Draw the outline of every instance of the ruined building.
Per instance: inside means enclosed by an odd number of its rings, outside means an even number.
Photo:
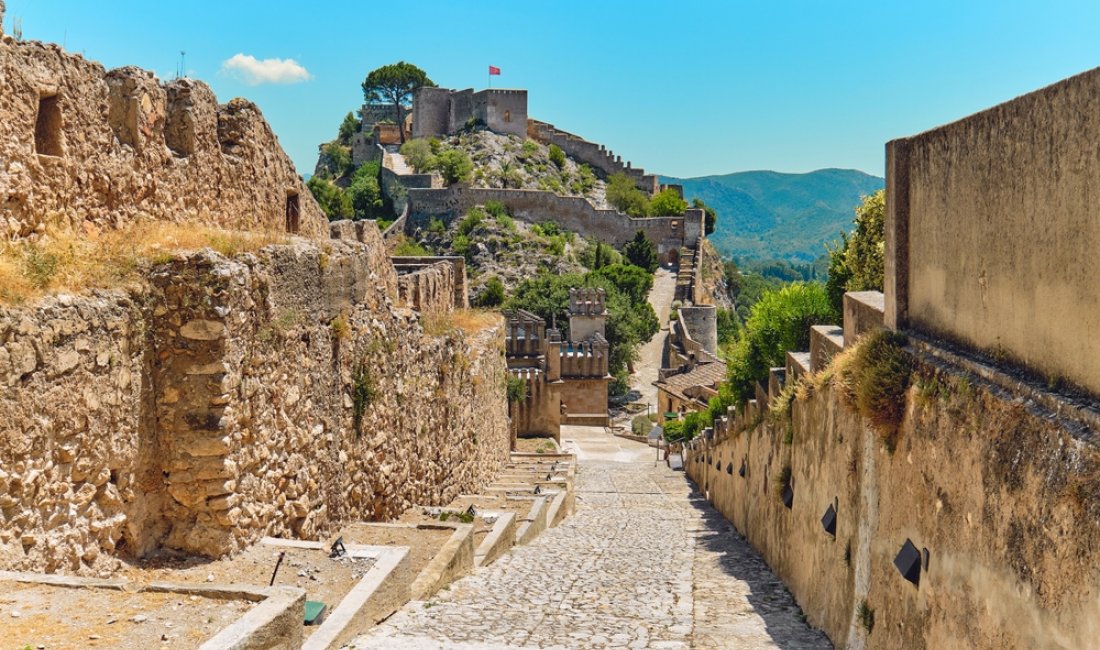
[[[506,353],[510,375],[525,381],[524,398],[513,404],[512,411],[515,428],[520,435],[551,435],[560,440],[560,424],[608,425],[607,403],[609,376],[608,342],[605,337],[606,306],[603,289],[570,289],[569,318],[569,340],[564,342],[558,329],[547,329],[545,321],[532,313],[522,310],[507,312]]]
[[[53,45],[1,37],[0,46],[0,234],[18,255],[66,235],[95,243],[98,233],[117,231],[140,245],[141,224],[170,224],[265,235],[223,250],[161,250],[149,259],[132,259],[133,280],[76,294],[65,291],[64,278],[46,276],[50,296],[0,305],[0,568],[97,573],[164,548],[213,557],[234,552],[267,535],[315,539],[347,521],[392,518],[413,504],[443,504],[492,480],[510,450],[506,401],[499,385],[506,372],[502,323],[490,316],[473,332],[454,326],[425,331],[421,313],[433,310],[446,323],[447,312],[465,304],[465,268],[453,260],[409,260],[398,273],[373,222],[328,223],[255,105],[239,98],[220,105],[206,84],[186,79],[163,83],[136,67],[110,70]]]

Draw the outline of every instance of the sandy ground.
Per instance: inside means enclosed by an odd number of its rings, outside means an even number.
[[[103,589],[58,587],[0,582],[0,628],[3,632],[5,648],[109,648],[113,650],[190,649],[197,647],[246,613],[254,604],[243,600],[223,600],[168,593],[133,593]]]
[[[632,388],[640,393],[640,397],[635,401],[641,404],[652,404],[655,410],[657,403],[657,388],[651,383],[657,380],[661,366],[663,349],[668,332],[668,318],[675,293],[676,273],[661,266],[656,272],[653,287],[649,296],[649,302],[653,307],[661,324],[661,330],[640,348],[640,359],[635,366],[635,372],[632,376]]]

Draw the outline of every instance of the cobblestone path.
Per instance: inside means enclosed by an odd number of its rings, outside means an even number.
[[[807,649],[832,648],[825,637],[801,621],[800,611],[782,584],[720,515],[694,492],[684,475],[655,462],[650,448],[585,427],[563,427],[563,439],[572,439],[578,454],[577,512],[527,546],[518,547],[492,565],[452,584],[427,602],[413,602],[352,645],[360,649],[374,649],[637,648]]]

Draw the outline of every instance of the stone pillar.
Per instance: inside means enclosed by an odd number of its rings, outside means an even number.
[[[884,324],[889,329],[896,330],[903,329],[908,323],[908,283],[909,249],[908,233],[909,217],[909,142],[903,138],[886,143],[886,209],[884,233],[885,246],[884,275]]]
[[[557,330],[551,329],[548,333],[548,337],[546,347],[546,367],[547,381],[552,382],[560,380],[561,376],[561,338],[560,334]]]

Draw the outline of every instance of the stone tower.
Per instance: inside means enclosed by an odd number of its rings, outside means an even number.
[[[605,334],[605,323],[607,315],[605,304],[605,293],[603,289],[582,288],[570,290],[569,306],[570,328],[570,341],[586,341],[598,333],[602,338]]]

